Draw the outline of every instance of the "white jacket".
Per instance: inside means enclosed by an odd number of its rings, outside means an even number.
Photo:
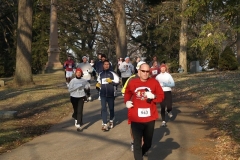
[[[125,78],[129,77],[133,74],[135,70],[134,71],[134,66],[130,63],[122,62],[119,67],[119,69],[121,73],[121,77]]]
[[[159,82],[162,87],[163,91],[171,91],[171,87],[174,87],[175,85],[175,83],[172,77],[169,73],[165,72],[166,73],[161,73],[156,76],[156,80]]]
[[[86,62],[86,63],[81,62],[83,63],[79,63],[76,68],[81,68],[83,72],[83,77],[81,78],[88,80],[92,79],[91,78],[91,74],[93,70],[93,69],[90,63]]]

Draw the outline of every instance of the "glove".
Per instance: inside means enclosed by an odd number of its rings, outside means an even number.
[[[109,83],[112,83],[112,80],[109,78],[108,78],[105,80]]]
[[[145,92],[146,95],[148,99],[154,99],[155,97],[155,95],[151,92]]]
[[[101,86],[100,82],[99,84],[98,82],[96,85],[97,88],[100,88]]]
[[[132,105],[133,102],[131,101],[127,101],[126,103],[126,107],[129,108],[133,107],[133,103]]]

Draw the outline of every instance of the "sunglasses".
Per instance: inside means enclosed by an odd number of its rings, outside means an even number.
[[[147,70],[141,70],[141,72],[145,73],[149,73],[151,71]]]

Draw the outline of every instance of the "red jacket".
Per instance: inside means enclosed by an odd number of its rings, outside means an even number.
[[[161,102],[164,98],[164,93],[158,81],[153,78],[149,78],[146,82],[142,82],[139,78],[135,78],[131,80],[127,86],[124,96],[124,102],[131,101],[133,102],[133,107],[128,109],[128,115],[129,121],[134,122],[149,122],[158,119],[158,112],[157,108],[156,103]],[[150,91],[157,97],[154,99],[149,103],[147,102],[147,98],[145,94],[146,90]]]

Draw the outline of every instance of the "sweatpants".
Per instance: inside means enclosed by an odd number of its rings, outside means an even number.
[[[135,160],[143,160],[143,155],[151,148],[153,135],[154,131],[155,121],[152,121],[143,123],[135,122],[131,122],[131,127],[134,140],[134,156]],[[142,144],[142,137],[143,139],[143,147]]]
[[[172,95],[171,91],[165,91],[164,94],[164,100],[160,103],[161,109],[161,113],[162,121],[165,121],[165,111],[166,113],[165,109],[167,106],[167,112],[173,111],[172,110]]]
[[[108,114],[107,109],[107,104],[109,109],[110,115],[110,120],[113,120],[114,116],[114,101],[115,97],[107,97],[101,96],[101,112],[102,120],[104,124],[107,124],[107,116]]]
[[[76,120],[77,120],[77,124],[78,124],[82,125],[83,123],[82,121],[83,113],[84,97],[77,98],[73,97],[70,97],[70,100],[72,104],[74,112],[73,113],[72,117]]]

